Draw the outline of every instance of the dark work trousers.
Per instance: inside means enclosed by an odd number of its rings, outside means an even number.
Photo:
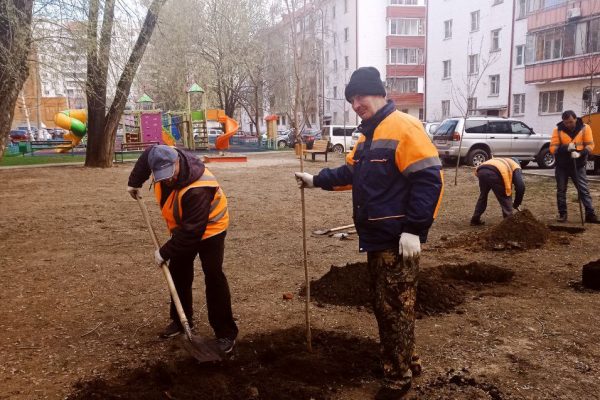
[[[174,257],[170,260],[170,271],[187,318],[192,322],[193,316],[193,308],[192,285],[194,277],[194,261],[197,253],[199,255],[205,279],[205,287],[208,316],[209,322],[214,331],[217,338],[223,338],[236,339],[238,329],[233,319],[228,281],[222,269],[226,231],[217,235],[201,241],[196,252]],[[179,322],[177,311],[173,301],[171,299],[170,314],[172,320]]]
[[[570,178],[575,185],[579,192],[579,197],[585,209],[586,215],[594,215],[595,211],[593,207],[591,198],[588,186],[588,182],[586,173],[585,164],[580,167],[578,167],[576,172],[574,166],[556,166],[555,171],[555,175],[557,186],[557,202],[558,210],[560,215],[567,215],[567,203],[566,196],[568,180]]]
[[[390,249],[381,251],[368,252],[367,256],[373,296],[373,305],[379,329],[381,357],[384,376],[384,386],[394,389],[402,389],[412,381],[411,360],[419,358],[414,354],[415,348],[415,339],[414,335],[415,321],[415,309],[418,269],[418,261],[404,263],[397,249]]]
[[[511,215],[513,210],[512,205],[512,197],[506,195],[506,189],[501,175],[496,171],[486,168],[482,168],[477,171],[477,176],[479,181],[480,193],[475,209],[472,220],[479,220],[481,216],[486,210],[487,206],[488,197],[490,190],[494,193],[502,209],[502,214],[505,218]]]

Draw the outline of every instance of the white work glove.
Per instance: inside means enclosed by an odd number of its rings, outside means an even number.
[[[401,234],[400,241],[400,247],[401,253],[404,259],[415,258],[419,258],[421,251],[421,246],[419,237],[420,236],[405,232]]]
[[[162,265],[165,261],[162,257],[160,253],[160,250],[157,249],[154,254],[155,258],[155,262],[158,267],[161,267]]]
[[[313,175],[307,173],[301,172],[295,172],[295,177],[299,188],[313,188],[315,187],[313,181]]]
[[[576,146],[575,143],[572,142],[568,144],[568,151],[571,152],[576,150]]]
[[[571,157],[574,159],[576,159],[580,157],[581,155],[581,153],[576,151],[572,151],[571,153]]]
[[[140,193],[141,188],[137,188],[128,186],[127,189],[127,191],[133,199],[141,198],[141,196],[139,196],[139,191]]]

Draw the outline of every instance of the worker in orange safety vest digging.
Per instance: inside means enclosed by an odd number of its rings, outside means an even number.
[[[325,168],[317,175],[297,172],[295,176],[300,187],[335,190],[352,187],[353,217],[359,238],[359,250],[367,252],[368,268],[370,273],[374,309],[379,329],[384,382],[376,395],[376,399],[402,399],[410,389],[413,375],[420,373],[420,361],[416,355],[414,338],[416,289],[421,242],[425,241],[440,204],[443,185],[442,167],[437,152],[418,119],[397,110],[393,101],[385,101],[386,92],[378,70],[373,67],[361,67],[353,73],[345,90],[345,97],[362,120],[358,129],[362,134],[343,165],[333,169]]]
[[[470,224],[473,226],[483,225],[485,223],[480,219],[487,207],[487,203],[489,192],[492,191],[496,197],[501,207],[503,217],[505,218],[513,214],[513,209],[519,210],[521,204],[524,196],[525,186],[522,176],[521,165],[511,158],[493,158],[486,161],[477,167],[475,173],[479,181],[480,193]],[[514,184],[515,190],[515,199],[513,203],[512,199],[512,188]]]
[[[222,267],[224,255],[224,244],[229,222],[226,196],[214,176],[196,156],[165,145],[156,145],[145,150],[136,163],[129,177],[127,191],[136,200],[143,184],[152,174],[155,195],[171,235],[170,239],[159,249],[155,251],[155,262],[159,267],[164,261],[169,261],[169,268],[187,318],[193,327],[193,313],[192,284],[194,277],[194,260],[198,254],[205,277],[206,297],[209,322],[215,333],[219,349],[226,354],[232,351],[238,331],[232,312],[229,286]],[[170,312],[171,322],[160,334],[161,338],[175,337],[183,332],[174,303],[171,301]]]

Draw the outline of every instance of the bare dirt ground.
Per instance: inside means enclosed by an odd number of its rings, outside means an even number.
[[[364,267],[366,256],[357,252],[357,239],[343,241],[326,236],[308,237],[310,275],[314,296],[311,306],[314,353],[306,353],[304,339],[304,313],[300,193],[291,174],[298,169],[298,160],[290,153],[251,155],[247,164],[210,164],[230,200],[231,226],[227,238],[225,264],[240,332],[235,358],[220,365],[202,366],[195,364],[175,340],[159,341],[156,333],[168,323],[168,293],[160,271],[153,265],[152,244],[136,203],[124,191],[132,163],[104,170],[73,166],[7,170],[0,170],[0,389],[0,399],[369,399],[376,392],[381,374],[377,364],[378,332],[369,306]],[[550,232],[546,243],[531,247],[507,242],[506,246],[484,247],[482,240],[493,236],[489,230],[501,223],[500,208],[491,195],[484,227],[473,228],[467,225],[479,192],[472,171],[466,168],[459,173],[459,186],[453,186],[454,171],[447,171],[443,206],[422,254],[417,346],[425,367],[409,397],[415,399],[598,399],[600,391],[600,293],[580,288],[581,265],[599,258],[600,226],[590,226],[580,234]],[[351,194],[306,190],[308,231],[351,223]],[[556,214],[554,179],[528,175],[524,206],[541,222],[550,223]],[[195,284],[196,333],[210,337],[212,333],[206,319],[202,274],[198,271]],[[149,191],[144,197],[162,241],[167,232]],[[328,162],[306,163],[309,173],[342,162],[333,155]],[[573,187],[569,192],[570,220],[575,223],[579,214]],[[598,183],[591,185],[594,202],[600,208]],[[294,295],[290,301],[282,297],[288,291]]]

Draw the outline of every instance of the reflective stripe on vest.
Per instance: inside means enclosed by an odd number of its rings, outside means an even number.
[[[493,166],[498,170],[502,177],[505,188],[505,192],[507,196],[512,196],[512,179],[514,171],[521,168],[514,160],[508,158],[493,158],[481,164],[476,170],[476,173],[482,165],[489,165]]]
[[[198,187],[212,187],[217,189],[211,202],[207,225],[204,233],[201,240],[203,240],[223,232],[228,228],[229,222],[229,217],[226,197],[213,174],[207,168],[201,178],[187,186],[178,190],[174,190],[166,200],[161,210],[162,215],[166,222],[170,233],[181,225],[182,212],[181,203],[183,196],[188,190]],[[155,194],[159,207],[162,194],[161,182],[155,183]]]

